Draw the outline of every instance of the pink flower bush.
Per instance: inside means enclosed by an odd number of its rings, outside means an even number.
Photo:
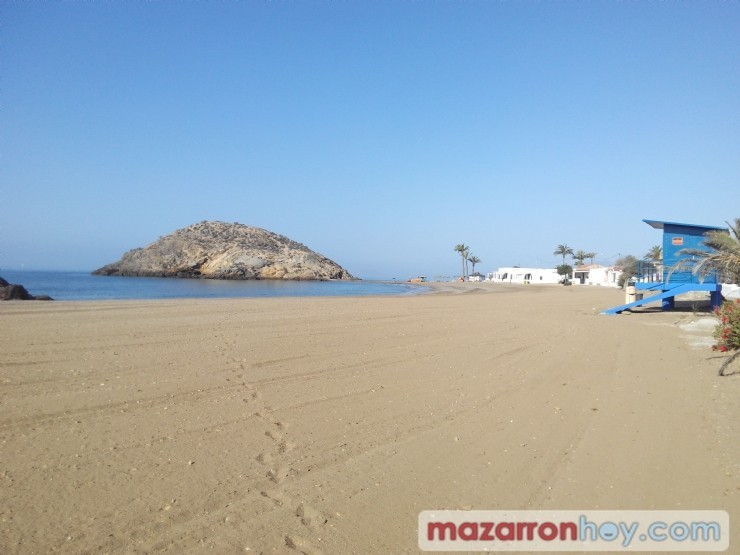
[[[721,306],[716,308],[714,312],[719,321],[713,332],[713,337],[718,341],[712,348],[721,352],[740,349],[740,299],[734,301],[725,301]]]

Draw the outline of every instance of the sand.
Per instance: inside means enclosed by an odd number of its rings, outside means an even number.
[[[0,553],[158,552],[373,553],[417,552],[417,514],[424,509],[718,509],[729,511],[733,527],[731,545],[740,545],[740,378],[715,376],[721,359],[695,338],[711,331],[707,326],[687,326],[698,318],[690,312],[601,316],[598,311],[621,302],[621,291],[587,287],[540,287],[464,284],[436,286],[442,293],[403,297],[23,303],[0,303]]]

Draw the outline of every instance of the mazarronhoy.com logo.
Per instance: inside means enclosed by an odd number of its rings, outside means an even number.
[[[419,516],[419,549],[427,551],[667,551],[726,551],[729,547],[729,514],[723,511],[464,511],[422,511]]]

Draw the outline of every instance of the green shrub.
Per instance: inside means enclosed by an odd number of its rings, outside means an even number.
[[[559,275],[564,276],[561,282],[564,285],[570,285],[569,276],[573,274],[573,269],[571,265],[567,264],[562,264],[557,266],[556,270]]]
[[[631,278],[637,275],[638,259],[632,255],[627,255],[616,259],[615,266],[621,268],[621,272],[618,282],[618,287],[624,287],[627,281]]]

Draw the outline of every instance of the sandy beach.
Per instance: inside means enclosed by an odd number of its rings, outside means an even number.
[[[722,509],[731,514],[731,546],[740,544],[740,378],[716,376],[721,359],[695,338],[710,335],[709,327],[686,328],[698,316],[685,312],[601,316],[599,311],[622,302],[622,291],[592,287],[538,287],[442,283],[436,293],[404,297],[306,298],[102,302],[0,303],[0,553],[188,553],[384,553],[417,552],[417,514],[424,509]]]

